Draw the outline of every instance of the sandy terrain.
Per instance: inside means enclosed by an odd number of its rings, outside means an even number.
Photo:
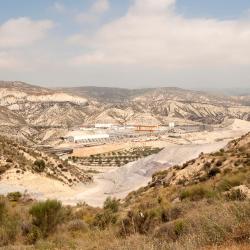
[[[184,136],[193,143],[183,145],[179,145],[165,142],[165,149],[158,154],[137,161],[116,169],[108,169],[107,172],[95,175],[93,184],[87,186],[81,185],[71,188],[57,181],[28,173],[18,177],[15,173],[6,173],[0,183],[0,193],[6,193],[15,190],[19,190],[23,191],[26,189],[36,197],[40,199],[53,198],[59,199],[66,204],[74,204],[84,201],[94,206],[101,206],[107,196],[114,196],[118,198],[123,198],[130,192],[142,186],[146,185],[154,172],[172,165],[184,163],[186,161],[197,157],[202,152],[206,153],[216,151],[224,146],[232,139],[240,136],[250,131],[250,122],[239,121],[237,120],[232,124],[226,128],[211,132],[185,134]]]

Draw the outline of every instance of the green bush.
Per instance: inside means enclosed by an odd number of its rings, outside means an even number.
[[[116,223],[118,218],[117,214],[113,213],[110,209],[107,209],[102,212],[97,214],[94,219],[93,224],[96,228],[97,227],[102,230],[106,229],[109,225],[114,224]]]
[[[8,245],[15,241],[18,231],[18,219],[14,217],[12,218],[7,215],[6,216],[3,220],[0,225],[0,247],[3,246]]]
[[[218,167],[214,167],[208,171],[208,177],[211,177],[209,178],[216,176],[219,172],[220,174],[220,169]]]
[[[110,210],[114,213],[118,212],[120,203],[119,202],[116,198],[113,198],[113,199],[110,197],[109,197],[105,200],[104,205],[105,206],[103,206],[105,210]]]
[[[10,201],[19,201],[22,196],[23,195],[19,192],[12,192],[8,194],[7,197]]]
[[[2,223],[4,216],[6,212],[6,208],[4,198],[2,197],[0,197],[0,223]]]
[[[33,205],[29,211],[32,216],[33,220],[32,221],[33,225],[37,227],[41,230],[42,236],[44,237],[48,236],[49,233],[54,231],[56,229],[57,225],[61,223],[63,219],[63,210],[61,202],[60,202],[56,200],[48,200],[43,202],[39,202]]]
[[[244,180],[245,180],[246,176],[245,174],[236,174],[238,175],[228,176],[224,178],[220,181],[218,182],[217,187],[218,190],[224,192],[222,191],[227,191],[231,189],[233,187],[238,186],[242,184],[243,184]]]
[[[36,243],[37,240],[42,237],[41,232],[41,231],[38,227],[34,226],[33,225],[27,234],[26,237],[26,241],[28,244],[32,244]]]
[[[41,172],[43,172],[46,166],[44,160],[36,160],[34,163],[32,169],[33,167],[33,170],[40,173]]]
[[[0,247],[7,245],[11,243],[15,240],[18,230],[18,218],[15,216],[10,217],[8,213],[8,211],[6,207],[6,203],[3,197],[0,197]]]
[[[182,200],[188,199],[192,201],[197,201],[206,198],[211,198],[216,196],[216,195],[215,191],[214,191],[209,188],[205,186],[199,185],[191,187],[185,189],[180,192],[179,198]]]

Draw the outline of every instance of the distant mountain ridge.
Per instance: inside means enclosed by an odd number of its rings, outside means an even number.
[[[144,96],[150,96],[156,98],[163,95],[170,100],[179,100],[188,102],[189,101],[194,101],[194,99],[198,97],[197,103],[201,98],[202,96],[203,100],[201,101],[209,101],[207,100],[221,102],[221,100],[229,100],[234,101],[231,97],[223,95],[216,94],[212,94],[208,92],[200,91],[188,90],[175,87],[150,88],[134,89],[119,88],[101,87],[94,87],[88,86],[86,87],[82,87],[64,88],[60,89],[60,90],[88,98],[92,98],[100,102],[110,102],[112,103],[132,101],[137,98]]]
[[[94,87],[83,87],[71,88],[49,89],[31,85],[21,82],[12,82],[0,81],[0,126],[7,126],[48,127],[58,127],[65,128],[78,126],[84,124],[103,123],[126,124],[142,123],[143,124],[167,124],[171,121],[175,121],[181,123],[198,123],[217,124],[222,122],[226,118],[234,118],[246,120],[250,121],[250,105],[247,100],[248,96],[240,97],[220,95],[214,95],[210,93],[199,91],[186,90],[174,87],[145,89],[129,89]]]

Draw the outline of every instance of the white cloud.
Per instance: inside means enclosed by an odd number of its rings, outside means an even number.
[[[0,50],[0,69],[4,69],[6,70],[10,69],[17,68],[20,66],[19,62],[15,58],[11,56],[7,53],[5,52],[1,52]]]
[[[0,48],[16,48],[21,47],[28,46],[44,38],[49,30],[53,27],[53,22],[49,20],[35,21],[34,21],[29,18],[25,17],[15,19],[11,19],[1,25],[0,26]]]
[[[195,18],[190,19],[177,15],[174,10],[175,0],[135,0],[133,5],[129,9],[128,13],[123,17],[103,26],[96,34],[91,37],[86,37],[80,34],[71,37],[70,41],[84,46],[84,49],[88,48],[88,52],[78,55],[70,60],[73,65],[99,64],[103,65],[112,64],[133,64],[147,66],[153,66],[168,69],[175,69],[196,67],[213,67],[217,65],[223,66],[228,65],[250,65],[250,22],[246,20],[241,20],[223,21],[215,19]]]
[[[109,2],[108,0],[97,0],[94,4],[91,9],[92,12],[97,13],[103,13],[109,10],[110,7]]]
[[[66,10],[65,6],[63,6],[65,5],[59,2],[55,2],[53,5],[54,9],[58,12],[60,13],[64,13]]]
[[[76,15],[76,20],[79,22],[93,23],[99,20],[100,16],[104,13],[108,11],[110,7],[109,0],[96,0],[94,4],[89,8],[89,10],[83,12]]]

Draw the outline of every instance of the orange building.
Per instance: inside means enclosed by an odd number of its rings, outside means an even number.
[[[135,131],[138,132],[154,132],[158,130],[159,128],[159,126],[157,125],[135,125]]]

